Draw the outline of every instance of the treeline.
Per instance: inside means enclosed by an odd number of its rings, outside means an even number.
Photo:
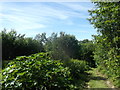
[[[94,48],[93,43],[92,41],[86,39],[82,41],[78,41],[75,37],[74,35],[70,35],[65,33],[66,32],[60,32],[59,34],[55,33],[52,33],[51,36],[47,37],[46,38],[46,33],[38,34],[33,38],[29,38],[24,36],[26,35],[17,34],[17,32],[13,30],[12,30],[9,32],[8,32],[5,30],[4,29],[1,33],[2,39],[2,55],[3,60],[10,60],[16,58],[17,56],[21,56],[28,55],[40,52],[49,52],[52,58],[56,60],[60,60],[64,62],[72,58],[73,59],[85,60],[89,62],[90,65],[94,67],[95,63],[94,65],[93,56],[93,52]]]
[[[89,18],[91,24],[93,24],[95,28],[97,28],[98,35],[95,35],[94,38],[95,49],[94,54],[94,59],[96,62],[96,63],[100,70],[110,78],[112,79],[116,86],[120,87],[120,2],[106,2],[108,3],[102,2],[95,2],[94,4],[96,5],[95,9],[89,11],[91,16],[91,18]]]
[[[42,43],[41,43],[36,40],[32,38],[26,38],[24,33],[22,36],[21,34],[17,34],[17,32],[13,30],[12,30],[9,32],[8,33],[6,29],[5,29],[0,33],[2,37],[2,59],[5,60],[10,60],[16,57],[16,56],[29,55],[34,53],[43,52],[44,50]]]

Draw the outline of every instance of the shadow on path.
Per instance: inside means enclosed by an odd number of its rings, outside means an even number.
[[[94,68],[92,69],[87,73],[89,73],[89,77],[88,88],[109,88],[109,87],[106,83],[108,79],[100,74],[97,70],[98,69]]]
[[[110,90],[111,89],[116,90],[120,90],[120,89],[116,89],[115,87],[109,80],[106,76],[100,73],[97,69],[98,68],[92,68],[89,72],[88,70],[89,80],[87,84],[87,88],[91,89],[89,88],[94,89],[92,88],[102,89],[102,90],[106,89]],[[105,89],[103,89],[103,88],[104,88]]]
[[[90,78],[93,80],[108,80],[106,78],[99,76],[95,76]]]

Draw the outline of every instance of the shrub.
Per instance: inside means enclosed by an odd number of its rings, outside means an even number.
[[[6,68],[2,70],[3,75],[2,88],[5,89],[26,90],[32,90],[30,89],[37,90],[46,90],[44,89],[51,90],[68,89],[68,90],[75,87],[71,83],[72,79],[70,75],[71,75],[71,73],[68,67],[63,67],[63,63],[62,63],[59,61],[50,60],[48,56],[47,58],[47,54],[41,53],[37,54],[34,54],[30,56],[24,56],[18,57],[9,63],[8,64]]]
[[[68,63],[68,65],[73,73],[78,74],[83,73],[88,70],[89,70],[89,66],[88,66],[86,61],[74,59],[71,59]]]
[[[70,68],[71,75],[74,80],[73,79],[73,83],[76,85],[74,86],[79,85],[79,87],[84,87],[85,85],[86,80],[87,82],[87,76],[88,76],[86,72],[88,69],[89,71],[89,66],[88,66],[86,61],[79,60],[75,59],[71,59],[66,65]]]

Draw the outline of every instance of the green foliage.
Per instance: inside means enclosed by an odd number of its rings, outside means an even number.
[[[11,60],[3,60],[2,63],[2,69],[4,69],[10,61]]]
[[[88,76],[86,72],[86,70],[87,72],[90,68],[86,61],[74,59],[72,59],[66,63],[66,67],[67,65],[70,69],[71,74],[72,78],[74,78],[73,82],[74,84],[78,83],[82,83],[81,84],[77,84],[81,87],[85,87],[85,84],[88,78]]]
[[[85,84],[87,79],[87,75],[86,71],[90,69],[89,68],[86,61],[77,60],[75,59],[71,59],[69,62],[65,63],[61,63],[60,60],[52,60],[49,53],[36,53],[38,54],[33,54],[29,56],[24,56],[18,57],[7,64],[7,65],[2,71],[3,76],[2,85],[3,90],[6,89],[13,89],[22,90],[20,89],[27,90],[25,89],[30,90],[34,89],[43,90],[68,90],[81,89],[85,87]]]
[[[75,37],[76,36],[65,34],[64,32],[60,32],[60,36],[58,37],[57,38],[57,34],[53,33],[47,40],[48,40],[46,44],[45,43],[46,51],[50,51],[52,55],[52,56],[54,59],[65,60],[72,58],[78,58],[79,56],[79,47],[78,42]]]
[[[13,30],[12,30],[9,32],[5,31],[7,30],[5,28],[0,34],[1,34],[0,39],[2,36],[2,59],[5,60],[12,59],[16,57],[16,56],[29,55],[34,53],[38,53],[39,52],[44,51],[42,43],[41,43],[34,39],[30,38],[25,38],[25,35],[17,34],[17,32]]]
[[[34,54],[30,56],[24,56],[18,57],[9,63],[5,69],[4,69],[2,73],[3,73],[3,77],[2,88],[4,89],[8,89],[27,90],[37,90],[35,89],[44,90],[44,89],[51,90],[55,90],[55,89],[59,90],[64,89],[69,89],[67,90],[74,88],[74,85],[71,84],[72,79],[71,74],[71,73],[68,67],[63,67],[63,63],[62,63],[58,61],[50,60],[50,56],[49,58],[48,54],[40,53],[38,54]]]
[[[69,67],[70,68],[73,75],[71,76],[78,78],[79,78],[80,73],[81,74],[84,74],[85,72],[85,71],[89,70],[89,67],[86,61],[79,60],[75,59],[72,59],[67,63]]]
[[[106,3],[102,2],[95,2],[96,8],[93,10],[88,11],[90,12],[91,18],[89,19],[91,24],[93,24],[96,29],[97,27],[98,35],[96,36],[94,36],[95,48],[96,46],[94,54],[94,59],[99,67],[108,75],[108,77],[112,78],[112,79],[115,83],[116,86],[120,87],[120,56],[120,20],[120,6],[119,2]]]
[[[35,36],[35,40],[39,41],[41,43],[45,44],[47,40],[46,35],[46,33],[41,33],[43,34],[38,34]]]
[[[80,59],[83,60],[87,61],[89,64],[89,66],[93,67],[97,66],[95,64],[95,62],[93,59],[93,55],[95,54],[93,54],[95,47],[93,41],[91,41],[87,39],[81,41],[79,41],[80,49],[79,53],[80,51]]]

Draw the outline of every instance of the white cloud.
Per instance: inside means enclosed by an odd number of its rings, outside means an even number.
[[[22,27],[18,29],[20,30],[28,30],[41,29],[46,27],[46,26],[42,24],[39,24],[35,23],[37,24],[26,23],[29,25],[23,25],[23,24],[19,26]]]
[[[16,29],[20,34],[20,32],[24,33],[24,32],[28,34],[26,35],[31,35],[31,37],[34,33],[34,35],[40,32],[46,32],[48,33],[53,32],[52,29],[56,29],[61,30],[59,29],[64,29],[64,26],[71,25],[71,26],[75,27],[77,26],[79,28],[77,21],[74,20],[76,19],[80,20],[81,18],[83,21],[87,18],[89,17],[86,13],[89,8],[90,7],[86,7],[80,4],[80,5],[76,3],[51,3],[53,4],[47,3],[24,3],[22,6],[22,3],[18,4],[20,3],[14,4],[16,3],[3,3],[6,5],[3,8],[3,12],[0,12],[0,19],[3,22],[2,27],[6,27]],[[84,31],[85,29],[83,30],[77,30],[69,31],[67,32],[86,33],[90,33],[86,31]],[[82,25],[85,23],[81,23],[81,28],[84,28],[89,25]],[[48,29],[48,30],[51,29],[51,31],[44,31]],[[62,25],[63,27],[62,27],[59,28],[59,23],[61,27]],[[69,27],[68,28],[69,30]]]
[[[17,26],[15,27],[19,26],[18,27],[21,25],[27,28],[31,26],[29,25],[32,25],[31,29],[32,27],[32,29],[37,28],[45,28],[45,24],[44,26],[45,23],[46,25],[49,24],[54,23],[55,18],[56,19],[61,20],[65,20],[63,21],[67,23],[65,24],[71,25],[74,23],[71,20],[71,18],[77,17],[80,18],[87,18],[88,16],[83,14],[83,13],[76,12],[72,10],[61,9],[62,8],[58,7],[46,5],[40,3],[36,4],[38,3],[34,4],[28,3],[26,6],[22,7],[18,5],[18,6],[13,3],[12,5],[7,4],[9,8],[4,7],[4,10],[8,13],[0,14],[3,18],[4,19],[7,21],[11,22],[12,23],[16,23]],[[71,5],[75,7],[75,5],[71,4],[70,5],[71,7]],[[69,5],[69,4],[64,3],[66,4],[64,5]],[[33,25],[31,24],[34,24],[34,27]],[[38,25],[39,24],[41,25]]]
[[[58,3],[69,8],[73,10],[81,11],[85,11],[85,12],[90,9],[92,9],[92,7],[84,6],[82,4],[76,3]]]
[[[29,17],[20,16],[12,15],[0,14],[0,16],[3,18],[0,18],[2,22],[3,23],[5,23],[1,25],[3,25],[2,28],[4,28],[8,27],[9,29],[12,28],[17,30],[15,31],[23,31],[28,30],[26,31],[32,30],[46,28],[46,25],[39,23],[37,23],[37,20],[33,19],[32,19]],[[11,25],[6,25],[9,23]]]

